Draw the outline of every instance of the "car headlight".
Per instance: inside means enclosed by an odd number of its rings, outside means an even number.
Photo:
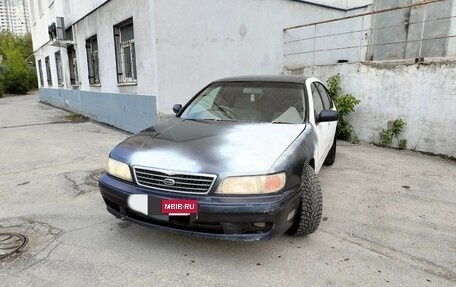
[[[278,191],[282,189],[285,185],[286,177],[285,173],[278,173],[278,174],[255,176],[250,176],[228,177],[224,179],[217,189],[216,193],[221,194],[262,194],[273,193]]]
[[[111,175],[127,181],[133,181],[131,175],[130,169],[128,165],[124,163],[118,161],[111,158],[109,158],[108,161],[107,172]]]

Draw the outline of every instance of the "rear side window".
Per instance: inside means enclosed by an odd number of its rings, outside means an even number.
[[[329,95],[327,91],[323,85],[320,83],[316,82],[313,84],[315,84],[318,90],[321,97],[323,103],[324,109],[329,109],[332,107],[332,103]]]
[[[319,93],[315,85],[315,83],[312,83],[311,86],[311,90],[314,107],[314,112],[315,118],[317,117],[324,108],[324,106]]]

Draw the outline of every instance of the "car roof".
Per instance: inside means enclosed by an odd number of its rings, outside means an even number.
[[[223,78],[215,81],[212,83],[223,82],[271,82],[294,83],[305,83],[306,78],[301,76],[285,75],[260,75],[256,76],[240,76]]]

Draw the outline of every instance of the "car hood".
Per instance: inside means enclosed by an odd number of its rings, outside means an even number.
[[[264,174],[269,172],[274,163],[305,128],[305,125],[259,123],[208,121],[198,121],[176,118],[170,118],[155,125],[127,139],[116,147],[111,153],[111,157],[129,164],[167,170],[217,174],[226,176],[233,175]]]

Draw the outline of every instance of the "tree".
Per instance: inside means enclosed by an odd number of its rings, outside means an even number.
[[[1,93],[1,87],[5,93],[21,94],[25,94],[31,89],[37,88],[36,73],[35,68],[27,63],[28,61],[34,63],[33,51],[31,35],[27,34],[23,36],[18,36],[8,32],[0,32],[0,55],[3,57],[4,61],[0,70],[4,72],[0,76],[0,95]]]

